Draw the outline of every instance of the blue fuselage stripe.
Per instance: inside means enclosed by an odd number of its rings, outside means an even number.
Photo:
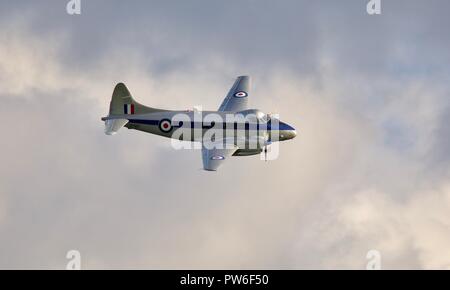
[[[235,123],[231,123],[229,124],[223,123],[222,128],[224,131],[225,129],[230,130],[234,129],[241,130],[243,129],[248,130],[263,130],[272,131],[271,123],[265,124],[253,124],[245,123],[245,128],[243,128],[242,123],[237,124]],[[190,124],[183,123],[179,126],[172,126],[175,128],[180,128],[180,127],[193,129],[194,127],[197,128],[210,129],[214,127],[210,125],[204,125],[200,122],[194,123],[196,122],[190,122]],[[158,120],[131,119],[128,121],[133,124],[151,125],[158,126],[160,121]],[[286,131],[294,130],[292,127],[282,122],[279,122],[278,128],[272,130]]]

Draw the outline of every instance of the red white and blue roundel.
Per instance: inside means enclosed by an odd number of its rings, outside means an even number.
[[[161,131],[166,132],[166,133],[171,131],[172,129],[171,121],[167,119],[162,120],[159,124],[159,127]]]
[[[223,160],[226,158],[224,156],[218,155],[214,155],[216,156],[212,156],[211,159],[212,160]]]
[[[234,97],[241,98],[247,97],[248,95],[247,93],[243,91],[238,91],[240,92],[236,92],[234,95]]]

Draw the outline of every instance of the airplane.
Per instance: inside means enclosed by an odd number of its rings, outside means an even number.
[[[266,114],[256,109],[248,109],[248,101],[250,86],[250,76],[239,76],[234,83],[217,111],[185,110],[181,111],[158,109],[145,106],[135,101],[126,86],[122,83],[117,84],[114,90],[110,104],[109,115],[101,119],[105,124],[105,134],[114,135],[123,127],[161,136],[180,141],[198,142],[202,149],[203,169],[207,171],[216,171],[230,156],[247,156],[260,154],[264,151],[267,160],[267,147],[275,142],[289,140],[295,138],[297,134],[294,128],[270,114]]]

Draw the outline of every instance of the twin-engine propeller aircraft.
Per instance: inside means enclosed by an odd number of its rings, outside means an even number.
[[[255,109],[249,109],[247,106],[250,86],[250,76],[239,76],[217,111],[207,111],[189,110],[179,111],[156,109],[142,105],[134,100],[126,86],[120,83],[115,87],[110,105],[109,115],[101,119],[105,122],[105,133],[112,136],[124,127],[183,141],[200,142],[202,147],[203,168],[208,171],[215,171],[227,159],[232,156],[246,156],[260,154],[264,151],[267,161],[267,146],[274,142],[292,139],[297,135],[294,128],[274,117]]]

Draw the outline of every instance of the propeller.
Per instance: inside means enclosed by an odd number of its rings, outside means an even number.
[[[263,151],[264,149],[264,154],[265,162],[267,162],[268,158],[267,160],[268,150],[268,146],[271,144],[270,137],[269,133],[266,130],[264,137],[265,141],[264,139],[264,146]]]

